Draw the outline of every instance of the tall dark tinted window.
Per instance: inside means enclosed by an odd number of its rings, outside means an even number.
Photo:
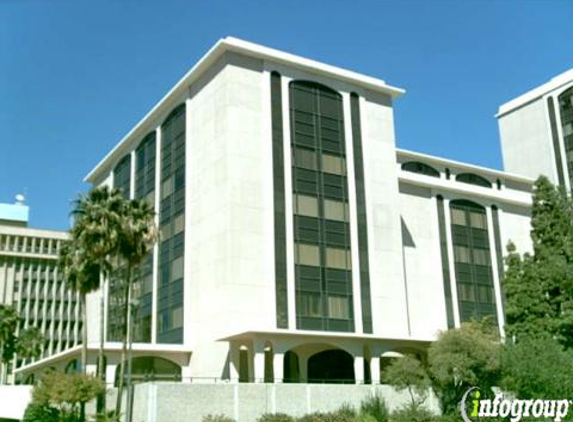
[[[357,203],[357,212],[359,255],[360,279],[362,312],[363,332],[371,334],[373,329],[372,322],[371,296],[369,270],[367,220],[365,187],[364,174],[364,161],[362,145],[360,107],[360,103],[358,95],[354,93],[350,96],[351,106],[351,118],[353,141],[353,152],[355,168],[355,179]]]
[[[488,180],[483,177],[476,174],[470,173],[464,173],[456,176],[456,181],[462,182],[464,183],[471,184],[484,187],[491,188],[491,184]]]
[[[153,208],[155,204],[155,176],[156,168],[155,164],[156,160],[156,132],[154,131],[146,136],[141,142],[137,149],[135,154],[136,158],[135,183],[135,198],[146,200]]]
[[[573,86],[559,96],[559,105],[563,137],[567,158],[567,162],[569,174],[570,184],[573,187]]]
[[[406,162],[401,165],[402,170],[417,173],[439,178],[441,174],[437,170],[430,166],[424,163],[418,162]]]
[[[182,104],[171,112],[161,127],[161,174],[160,207],[159,213],[160,223],[159,271],[157,334],[158,343],[183,343],[183,337],[184,234],[185,214],[185,104]]]
[[[119,188],[123,196],[128,199],[130,198],[131,169],[131,154],[125,155],[116,166],[114,170],[114,187]]]
[[[352,302],[352,270],[348,208],[348,197],[342,95],[326,87],[314,83],[297,81],[290,84],[290,105],[292,144],[292,158],[295,255],[296,305],[297,329],[340,331],[353,331],[355,326]]]
[[[486,212],[485,208],[472,202],[463,200],[458,200],[450,202],[451,218],[451,224],[454,254],[456,281],[458,296],[458,302],[461,322],[469,321],[473,319],[480,319],[486,316],[492,316],[497,322],[497,316],[490,254]]]
[[[136,282],[134,284],[133,297],[138,299],[138,306],[135,312],[134,319],[134,330],[133,337],[135,342],[151,342],[151,336],[152,306],[153,274],[153,252],[151,251],[140,266],[135,271]],[[155,202],[156,140],[156,132],[152,131],[141,142],[136,151],[135,190],[135,198],[146,201],[154,208]]]
[[[558,133],[556,117],[555,108],[553,97],[548,97],[547,99],[549,116],[551,128],[552,137],[556,168],[558,176],[559,185],[565,187],[565,181],[563,171],[563,165],[559,137]]]
[[[504,277],[505,270],[504,266],[503,253],[500,228],[499,217],[499,212],[497,206],[494,205],[491,207],[492,211],[492,215],[494,235],[496,255],[497,260],[498,274],[498,278],[500,282],[501,298],[502,308],[505,313],[505,295],[502,281]]]
[[[126,271],[125,265],[114,269],[110,277],[109,284],[108,302],[107,337],[108,341],[119,341],[124,337],[126,324],[125,319],[125,301],[126,293],[125,289]],[[131,169],[131,154],[127,154],[119,162],[116,166],[113,174],[114,188],[119,188],[124,198],[130,199]]]
[[[284,154],[283,140],[282,103],[281,75],[274,71],[271,75],[271,102],[272,124],[273,166],[274,210],[275,252],[275,278],[276,310],[277,328],[288,328],[287,270],[286,245],[286,222],[285,199]]]
[[[449,257],[448,252],[445,216],[444,201],[442,196],[438,195],[437,198],[437,205],[439,228],[439,234],[441,254],[441,259],[443,279],[443,283],[445,298],[447,322],[448,328],[454,328],[455,324],[453,308],[451,282],[449,264]]]

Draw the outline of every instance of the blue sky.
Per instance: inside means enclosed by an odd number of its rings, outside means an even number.
[[[232,35],[376,77],[407,90],[407,94],[395,103],[397,146],[495,168],[501,168],[501,156],[495,111],[500,104],[568,69],[573,67],[573,2],[568,0],[476,1],[312,1],[180,1],[110,0],[92,1],[0,0],[0,202],[12,202],[15,193],[24,192],[31,207],[31,226],[46,228],[67,228],[71,200],[88,188],[81,180],[116,143],[219,38]]]

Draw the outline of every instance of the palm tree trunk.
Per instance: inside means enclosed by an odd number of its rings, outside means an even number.
[[[133,398],[134,388],[132,378],[132,354],[133,338],[134,324],[135,312],[134,308],[130,302],[128,313],[127,329],[128,328],[127,334],[128,344],[127,367],[127,392],[126,415],[126,422],[132,422],[133,402]],[[129,289],[129,297],[131,303],[132,291],[132,287],[130,282]]]
[[[88,323],[87,319],[86,296],[84,293],[81,293],[80,300],[81,300],[82,318],[83,321],[82,326],[82,342],[81,359],[82,373],[86,375],[87,365],[88,338],[87,331],[87,327]]]
[[[118,391],[116,405],[116,414],[121,413],[121,406],[123,398],[123,394],[125,373],[127,349],[127,338],[130,309],[131,291],[130,287],[131,281],[131,273],[132,271],[130,262],[127,266],[126,282],[124,290],[124,306],[123,313],[125,317],[125,323],[122,330],[122,349],[120,361],[120,368],[118,384]]]
[[[100,306],[100,341],[98,355],[98,369],[97,374],[99,379],[103,380],[105,383],[104,352],[104,347],[105,341],[104,337],[105,331],[105,274],[103,270],[100,270],[100,287],[101,291]],[[105,392],[98,397],[97,406],[97,412],[105,411],[106,407],[105,398]]]

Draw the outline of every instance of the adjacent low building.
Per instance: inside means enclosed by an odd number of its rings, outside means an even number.
[[[85,178],[94,186],[106,185],[120,188],[126,197],[144,199],[154,205],[162,237],[140,270],[137,291],[138,304],[135,321],[134,372],[141,378],[204,382],[227,381],[274,382],[341,381],[378,383],[386,359],[405,352],[422,353],[440,332],[475,318],[490,317],[503,336],[503,255],[508,242],[513,241],[521,252],[530,250],[531,178],[398,149],[395,144],[393,102],[405,92],[381,80],[233,38],[219,41],[117,145]],[[121,306],[113,279],[88,298],[90,369],[94,371],[101,319],[99,298],[105,296],[104,324],[108,382],[114,382],[120,355]],[[51,363],[47,360],[22,368],[22,374],[38,371]],[[58,363],[77,358],[80,353],[72,348]]]
[[[57,266],[58,251],[67,238],[67,233],[59,231],[35,229],[28,227],[28,218],[29,210],[20,197],[16,204],[0,204],[0,303],[11,306],[18,311],[22,319],[18,330],[34,327],[40,328],[46,340],[43,354],[36,360],[21,359],[17,356],[8,369],[7,380],[13,382],[13,370],[25,367],[39,360],[54,356],[79,344],[82,326],[80,304],[77,295],[67,289]]]

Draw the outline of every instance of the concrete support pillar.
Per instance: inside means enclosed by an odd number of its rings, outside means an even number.
[[[86,366],[86,373],[92,375],[96,375],[97,373],[97,365],[95,364],[89,364],[89,362]],[[107,381],[107,374],[106,376],[106,383]],[[113,379],[112,382],[113,384]]]
[[[381,380],[380,373],[380,357],[378,356],[372,356],[370,360],[370,367],[372,384],[380,384]]]
[[[273,358],[273,366],[274,382],[277,383],[282,383],[284,378],[284,353],[274,353]]]
[[[364,357],[362,356],[355,356],[354,359],[354,368],[355,380],[356,384],[364,384]]]
[[[230,381],[234,383],[239,383],[239,367],[240,363],[239,352],[239,346],[235,344],[229,343],[229,352],[230,356],[229,367]]]
[[[308,356],[305,354],[301,354],[299,357],[299,366],[300,382],[303,383],[307,383],[308,381]]]
[[[181,371],[181,378],[182,376],[181,382],[184,383],[191,383],[192,381],[192,379],[191,366],[189,365],[185,366],[182,366]]]
[[[258,349],[260,348],[256,347],[254,349],[254,359],[255,367],[254,382],[265,382],[265,348]]]
[[[106,367],[105,381],[108,386],[113,386],[115,382],[115,378],[116,372],[118,365],[114,364],[108,364]],[[88,370],[89,368],[90,364],[89,366],[88,364]]]

